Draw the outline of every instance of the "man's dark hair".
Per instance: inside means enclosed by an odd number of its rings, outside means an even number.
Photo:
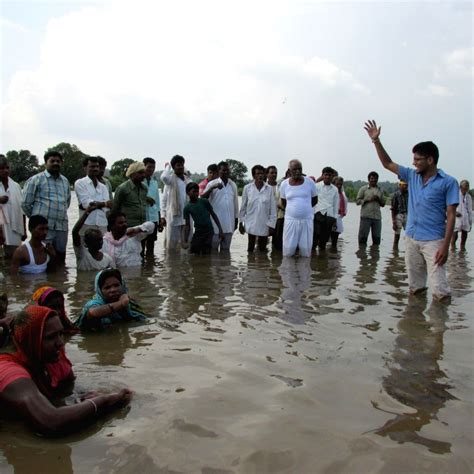
[[[126,217],[125,213],[117,211],[113,212],[110,212],[107,217],[107,223],[108,221],[107,230],[110,231],[111,231],[111,229],[114,225],[116,221],[119,217]]]
[[[175,165],[179,163],[183,163],[184,165],[185,160],[183,156],[179,155],[176,155],[172,157],[170,164],[173,169],[174,169]]]
[[[198,184],[194,182],[191,182],[186,185],[186,191],[187,195],[193,188],[199,189],[199,188]]]
[[[7,166],[9,164],[7,159],[5,155],[1,154],[0,155],[0,165],[5,166]]]
[[[93,228],[89,228],[85,231],[84,236],[84,243],[87,247],[91,242],[96,241],[102,239],[102,233],[99,229]]]
[[[222,162],[219,162],[217,166],[218,166],[218,169],[221,169],[223,167],[229,167],[229,166],[228,162],[224,161],[220,161]]]
[[[152,164],[156,165],[156,161],[152,158],[151,157],[147,157],[143,159],[143,163],[146,167],[147,164]]]
[[[106,159],[100,156],[97,157],[99,161],[99,166],[103,166],[105,167],[107,166],[107,162]]]
[[[412,152],[420,155],[426,157],[432,157],[436,165],[438,163],[439,155],[439,151],[437,146],[431,141],[427,141],[425,142],[421,142],[417,144],[413,147]]]
[[[276,166],[275,165],[271,165],[267,167],[265,171],[266,174],[268,174],[271,169],[275,169],[273,170],[278,171]]]
[[[34,215],[29,218],[28,227],[28,228],[30,232],[40,225],[47,225],[48,223],[48,219],[41,215]]]
[[[108,278],[114,277],[118,279],[118,280],[121,284],[123,283],[122,276],[119,270],[114,268],[110,268],[103,270],[100,275],[97,282],[99,289],[103,289],[102,288]]]
[[[369,181],[372,176],[378,179],[379,177],[378,173],[374,171],[371,171],[368,175],[368,179]]]
[[[253,178],[255,175],[256,171],[263,171],[261,172],[265,173],[265,168],[261,165],[257,165],[259,164],[255,165],[251,168],[251,173]]]
[[[215,173],[218,171],[218,167],[217,164],[213,163],[214,164],[210,164],[207,168],[208,173],[210,171],[211,171]]]
[[[322,169],[322,174],[328,173],[329,174],[333,175],[335,170],[331,167],[327,166]]]
[[[63,161],[63,157],[61,153],[60,152],[55,150],[50,150],[52,151],[47,151],[44,155],[44,160],[45,164],[47,162],[49,158],[53,157],[57,157],[61,159],[61,161]]]
[[[100,164],[99,158],[95,156],[86,156],[83,160],[83,167],[85,167],[87,166],[89,162],[96,163]]]

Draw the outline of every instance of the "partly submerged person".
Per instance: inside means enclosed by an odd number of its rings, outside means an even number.
[[[72,333],[76,331],[75,325],[71,322],[66,313],[65,304],[65,299],[63,293],[59,290],[53,287],[48,286],[44,286],[36,290],[32,297],[32,298],[36,305],[49,308],[55,311],[58,315],[60,317],[64,332]]]
[[[55,406],[58,396],[66,387],[71,386],[75,378],[71,363],[67,357],[61,335],[63,331],[61,320],[57,313],[49,308],[38,306],[29,306],[14,318],[12,333],[16,349],[14,353],[0,355],[0,408],[6,412],[12,412],[31,424],[36,430],[44,434],[57,435],[76,430],[95,419],[98,415],[106,413],[125,405],[131,400],[131,392],[126,389],[110,394],[88,394],[79,403],[69,406]]]
[[[76,324],[82,329],[103,329],[116,322],[136,320],[135,321],[145,320],[147,316],[135,301],[129,298],[125,283],[119,270],[115,269],[107,269],[98,273],[95,278],[95,294],[93,298],[86,303]]]

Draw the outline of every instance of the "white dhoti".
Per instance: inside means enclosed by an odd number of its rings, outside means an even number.
[[[313,236],[313,219],[295,219],[285,216],[283,235],[283,256],[292,256],[296,253],[296,249],[299,248],[299,255],[303,257],[310,257],[311,255]]]

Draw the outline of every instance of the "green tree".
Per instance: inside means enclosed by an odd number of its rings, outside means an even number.
[[[119,160],[114,163],[113,164],[110,171],[111,175],[114,176],[124,177],[127,170],[130,165],[131,164],[135,162],[136,161],[130,158],[125,158],[120,160]]]
[[[9,163],[10,169],[10,177],[15,181],[21,183],[25,181],[38,172],[40,168],[37,157],[31,154],[29,150],[23,150],[17,151],[13,150],[6,153],[6,157]]]
[[[63,157],[63,163],[61,167],[61,172],[69,181],[73,185],[76,180],[82,178],[85,174],[83,166],[83,161],[88,155],[80,150],[76,145],[63,142],[48,149],[47,151],[59,151]]]
[[[242,188],[246,183],[246,176],[248,169],[246,165],[240,161],[231,159],[224,160],[229,164],[230,177],[236,184],[238,188]]]

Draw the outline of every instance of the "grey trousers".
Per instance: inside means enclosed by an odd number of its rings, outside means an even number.
[[[358,241],[360,245],[366,245],[370,230],[372,233],[372,241],[374,245],[379,245],[381,240],[382,219],[376,219],[361,217],[360,222],[358,237]]]

